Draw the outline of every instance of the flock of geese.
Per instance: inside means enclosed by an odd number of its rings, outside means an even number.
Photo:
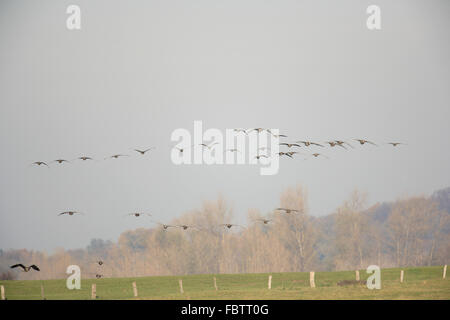
[[[346,150],[355,148],[352,144],[347,141],[341,140],[331,140],[323,142],[318,142],[302,140],[291,142],[283,142],[279,143],[280,146],[285,147],[289,150],[278,152],[278,156],[286,156],[292,158],[295,154],[304,155],[308,155],[315,158],[320,157],[328,158],[328,156],[317,152],[305,154],[297,151],[290,151],[295,150],[312,147],[324,148],[327,147],[331,148],[338,147]],[[48,166],[52,163],[59,163],[57,164],[69,163],[76,160],[83,161],[95,161],[93,157],[83,155],[72,160],[62,159],[57,159],[50,162],[36,161],[31,164],[37,166]],[[206,230],[201,226],[184,224],[176,225],[167,224],[151,219],[150,221],[161,226],[163,231],[173,228],[179,228],[183,230],[193,229],[200,230]],[[238,128],[233,130],[238,133],[242,133],[248,135],[253,132],[260,133],[265,131],[276,138],[287,138],[287,135],[281,134],[274,134],[270,129],[260,128],[244,129]],[[35,265],[26,266],[20,263],[11,266],[10,268],[15,268],[20,267],[25,273],[31,270],[40,271],[39,267]],[[299,214],[301,211],[290,208],[280,208],[273,209],[275,213],[295,214]],[[351,139],[361,146],[365,145],[380,146],[372,141],[364,139]],[[239,224],[227,223],[223,223],[216,226],[221,228],[230,229],[234,227],[243,228],[248,228]],[[72,210],[68,210],[58,214],[58,216],[64,216],[85,215],[81,212]],[[152,214],[144,212],[133,212],[125,215],[139,218],[137,217],[146,216],[153,218]],[[148,152],[155,149],[155,147],[141,149],[131,149],[143,157]],[[214,142],[207,144],[203,143],[197,145],[201,147],[212,150],[219,142]],[[127,154],[114,154],[103,159],[116,159],[131,156]],[[267,218],[258,218],[253,220],[265,225],[269,224],[272,220]],[[395,147],[406,144],[401,142],[387,142],[386,144]],[[263,157],[268,158],[268,154],[258,154],[254,158],[259,159]],[[237,148],[227,149],[224,152],[240,152]],[[175,147],[182,154],[186,149]],[[101,266],[105,263],[100,260],[95,263]],[[266,147],[258,148],[258,152],[261,150],[270,150]],[[103,276],[99,274],[96,274],[97,279]],[[193,144],[191,147],[198,146]]]
[[[281,146],[286,147],[290,150],[294,150],[294,148],[299,148],[318,147],[323,148],[327,146],[331,148],[338,147],[348,150],[348,147],[355,149],[353,145],[346,141],[340,140],[331,140],[319,143],[311,141],[300,140],[293,142],[283,142],[278,144]],[[40,166],[45,166],[49,167],[49,164],[54,163],[63,164],[78,160],[81,161],[94,161],[95,159],[89,156],[84,155],[71,160],[63,159],[55,159],[50,162],[38,161],[33,162],[31,165]],[[274,134],[270,129],[260,128],[245,129],[241,128],[237,128],[232,130],[238,133],[243,133],[248,136],[251,132],[261,133],[265,131],[276,138],[286,138],[289,136],[282,134]],[[276,154],[279,156],[286,156],[292,158],[296,154],[314,157],[314,158],[321,157],[329,158],[329,157],[321,153],[316,152],[307,154],[296,151],[281,151]],[[214,141],[208,144],[204,143],[191,145],[192,148],[197,146],[211,150],[220,142]],[[379,146],[379,145],[371,141],[364,139],[351,139],[360,145],[369,144],[375,146]],[[118,153],[104,158],[103,160],[116,159],[123,157],[130,157],[130,154],[122,154]],[[259,151],[267,151],[271,149],[267,147],[258,148],[258,154],[254,157],[257,159],[270,157],[266,154],[259,154]],[[135,152],[143,156],[148,152],[155,149],[154,147],[143,149],[131,149]],[[395,147],[406,144],[401,142],[387,142],[386,144]],[[237,152],[241,153],[241,151],[236,148],[225,149],[225,152]],[[182,153],[184,152],[186,148],[172,147]]]
[[[191,229],[202,230],[206,230],[206,228],[200,226],[187,224],[173,225],[165,224],[157,221],[151,220],[151,222],[155,223],[161,226],[163,231],[165,231],[170,228],[179,228],[183,230]],[[10,266],[11,270],[12,269],[20,267],[23,272],[28,272],[32,270],[40,271],[40,268],[34,264],[27,266],[21,263]],[[300,211],[296,209],[288,208],[284,208],[280,207],[275,209],[274,212],[290,214],[293,213],[300,213]],[[238,224],[226,223],[216,225],[219,227],[222,227],[227,229],[231,229],[233,227],[238,227],[246,229],[248,227]],[[138,217],[145,216],[152,217],[152,214],[148,213],[140,212],[135,212],[124,215],[129,216]],[[58,214],[58,216],[65,215],[72,216],[78,214],[83,215],[83,213],[76,211],[65,211]],[[269,223],[274,220],[266,218],[257,218],[253,221],[258,221],[265,225],[269,224]],[[100,260],[97,260],[93,262],[100,267],[104,265],[104,261]],[[98,280],[104,276],[100,273],[96,273],[95,276]]]

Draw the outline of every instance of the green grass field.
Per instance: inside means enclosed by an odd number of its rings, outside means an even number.
[[[81,290],[67,290],[66,285],[66,279],[56,280],[0,281],[0,285],[4,286],[6,299],[41,299],[41,284],[43,285],[46,299],[91,299],[91,284],[96,283],[98,299],[136,299],[133,295],[132,282],[136,281],[139,295],[139,299],[265,299],[269,300],[282,299],[408,299],[450,299],[450,279],[442,279],[443,266],[435,267],[405,268],[404,282],[400,284],[400,269],[381,269],[381,290],[369,290],[366,286],[360,285],[338,286],[337,282],[344,279],[355,280],[355,271],[333,272],[316,272],[315,278],[316,288],[309,288],[309,273],[272,273],[272,289],[268,290],[268,274],[191,275],[187,276],[168,276],[127,278],[81,279]],[[360,270],[361,280],[366,280],[369,275],[364,270]],[[183,279],[184,294],[180,293],[178,280]],[[216,275],[218,290],[214,288],[213,279]]]

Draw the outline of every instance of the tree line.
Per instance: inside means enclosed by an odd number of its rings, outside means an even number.
[[[235,230],[217,226],[232,221],[234,212],[223,198],[204,202],[201,208],[186,213],[172,221],[172,225],[198,225],[200,229],[171,228],[165,231],[161,227],[130,230],[122,233],[116,242],[93,239],[85,249],[68,250],[58,249],[52,255],[42,251],[19,250],[0,250],[0,279],[51,279],[68,277],[65,271],[68,265],[75,264],[80,266],[82,277],[123,277],[196,274],[288,272],[348,270],[361,269],[373,264],[382,268],[393,267],[438,265],[447,264],[450,257],[450,224],[449,203],[450,187],[429,196],[415,196],[367,207],[366,194],[355,190],[343,204],[328,216],[316,217],[309,213],[306,190],[301,186],[287,188],[280,196],[280,207],[299,210],[291,214],[275,212],[264,214],[255,209],[247,210],[248,227]],[[40,265],[41,272],[21,273],[9,270],[9,266],[18,262]],[[266,224],[257,219],[264,217],[270,221]]]

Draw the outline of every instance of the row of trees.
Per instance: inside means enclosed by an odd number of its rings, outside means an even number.
[[[40,266],[42,272],[18,273],[24,279],[64,278],[67,266],[71,264],[80,265],[83,277],[93,277],[97,275],[113,277],[186,274],[221,273],[296,272],[302,271],[349,270],[375,264],[381,267],[434,265],[447,263],[450,255],[450,215],[448,210],[440,208],[436,199],[421,196],[398,200],[391,204],[377,205],[366,209],[366,195],[356,190],[331,216],[316,217],[309,215],[305,190],[298,186],[286,190],[281,194],[280,206],[299,210],[297,214],[289,214],[272,212],[265,216],[272,220],[267,225],[258,220],[263,216],[258,210],[248,210],[248,227],[227,229],[217,225],[232,221],[232,211],[222,197],[212,202],[205,202],[200,209],[188,212],[171,223],[193,225],[199,228],[172,228],[166,231],[161,228],[141,229],[123,232],[116,243],[94,239],[86,249],[68,250],[59,249],[52,255],[37,251],[17,250],[0,251],[0,274],[6,271],[9,265],[19,262],[27,264],[34,263]],[[97,264],[99,260],[104,262],[101,266]]]

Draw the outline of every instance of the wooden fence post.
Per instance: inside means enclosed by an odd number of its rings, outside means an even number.
[[[138,297],[138,292],[136,282],[133,282],[132,285],[133,289],[134,297]]]
[[[218,289],[216,279],[216,277],[214,277],[214,285],[216,292]]]
[[[310,273],[310,286],[313,288],[315,288],[315,284],[314,277],[315,273],[316,272],[312,271]]]
[[[269,275],[268,282],[268,289],[271,289],[272,277],[272,275]]]
[[[1,300],[6,300],[5,295],[5,290],[3,285],[1,285],[0,288],[1,296]]]
[[[447,265],[444,266],[443,275],[443,279],[447,278],[446,277]]]
[[[359,270],[357,270],[355,271],[356,275],[356,281],[360,281],[360,277]]]
[[[401,270],[400,275],[400,282],[403,283],[404,277],[404,270]]]
[[[180,293],[183,294],[184,293],[182,281],[180,278],[179,281]]]
[[[41,284],[41,296],[44,301],[45,299],[44,286]]]
[[[96,292],[96,284],[94,284],[96,283],[92,284],[91,294],[91,298],[94,299],[98,298],[97,297]]]

